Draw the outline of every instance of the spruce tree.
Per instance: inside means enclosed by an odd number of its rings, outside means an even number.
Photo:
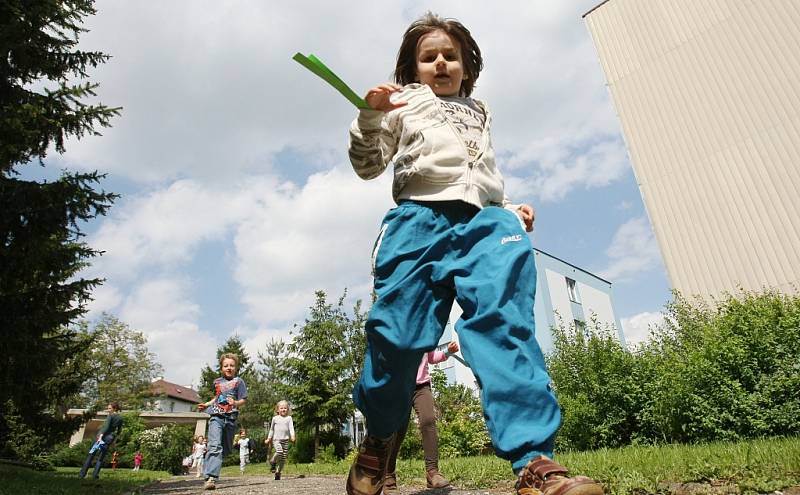
[[[47,446],[77,425],[58,416],[64,408],[63,399],[77,393],[88,369],[74,360],[90,343],[70,327],[85,311],[92,289],[102,280],[80,278],[80,272],[98,252],[82,241],[81,223],[106,213],[116,195],[97,189],[101,174],[63,172],[59,179],[51,181],[26,180],[21,173],[23,167],[45,166],[44,158],[51,149],[63,154],[67,138],[98,134],[96,128],[107,126],[120,109],[85,102],[94,97],[97,84],[87,82],[88,70],[107,61],[108,54],[76,49],[83,19],[95,13],[92,0],[45,1],[6,0],[0,3],[0,316],[0,350],[4,363],[0,376],[0,408],[8,414],[0,415],[0,453],[15,455],[13,439],[31,433]]]

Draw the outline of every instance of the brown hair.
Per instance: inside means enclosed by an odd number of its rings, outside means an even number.
[[[441,30],[457,41],[460,46],[465,78],[462,82],[459,95],[467,97],[471,94],[480,72],[483,68],[483,62],[480,49],[467,28],[458,21],[451,18],[443,18],[431,12],[427,13],[412,23],[405,32],[398,52],[396,67],[394,73],[395,82],[402,85],[418,82],[417,73],[417,49],[420,39],[425,35],[434,31]]]
[[[232,353],[225,353],[220,356],[219,363],[221,368],[225,359],[232,359],[236,364],[237,370],[239,363],[239,359],[237,355]]]

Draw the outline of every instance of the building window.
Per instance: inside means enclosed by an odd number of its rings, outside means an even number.
[[[578,296],[578,293],[575,280],[565,276],[570,301],[580,304],[580,300]]]

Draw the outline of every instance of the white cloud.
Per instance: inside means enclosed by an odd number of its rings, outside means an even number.
[[[651,328],[661,325],[665,319],[663,313],[657,312],[643,312],[627,318],[622,318],[621,323],[625,337],[628,346],[633,346],[639,343],[647,341],[650,336],[650,332]]]
[[[617,179],[626,165],[617,119],[611,106],[594,49],[581,17],[597,0],[499,3],[439,1],[428,4],[356,2],[343,17],[337,3],[311,1],[222,3],[210,1],[172,3],[98,2],[98,15],[89,18],[81,46],[108,51],[114,58],[93,72],[93,79],[101,83],[100,101],[125,108],[103,136],[69,143],[67,161],[77,167],[110,171],[136,181],[155,183],[189,177],[226,183],[246,172],[270,170],[275,152],[287,149],[324,154],[333,149],[344,157],[346,129],[355,112],[350,104],[290,58],[297,51],[316,53],[359,93],[390,78],[402,32],[411,20],[429,9],[461,20],[469,27],[482,49],[485,65],[474,94],[490,103],[494,115],[493,140],[507,174],[525,179],[529,185],[515,196],[539,195],[546,200],[561,199],[572,187],[595,187]]]
[[[609,261],[609,266],[598,273],[602,278],[616,282],[624,282],[633,280],[636,276],[656,268],[662,265],[661,255],[650,225],[646,217],[642,216],[630,220],[619,227],[612,240],[611,244],[606,251]]]
[[[128,279],[136,276],[142,268],[150,266],[178,265],[190,261],[197,245],[203,241],[223,238],[228,227],[247,211],[247,197],[240,194],[236,187],[226,189],[190,180],[179,180],[162,189],[134,197],[129,201],[121,203],[112,210],[112,214],[89,240],[92,246],[106,252],[95,264],[94,270],[119,279]]]
[[[121,320],[129,324],[131,328],[144,333],[148,339],[148,346],[163,366],[165,370],[167,380],[184,384],[197,383],[201,368],[209,361],[213,361],[216,348],[216,340],[206,331],[200,329],[197,322],[201,314],[200,308],[191,301],[189,280],[161,278],[145,282],[134,288],[122,306],[119,316]]]
[[[311,177],[303,188],[265,197],[238,227],[234,238],[237,260],[235,276],[243,291],[243,297],[251,318],[260,325],[268,326],[282,322],[296,321],[313,301],[314,290],[325,290],[332,301],[346,286],[353,296],[365,297],[369,290],[371,249],[383,212],[391,206],[389,176],[370,182],[362,182],[350,170],[334,169]]]
[[[509,191],[509,197],[515,192],[523,193],[522,186],[527,187],[528,193],[533,192],[541,201],[554,201],[563,200],[574,188],[589,188],[606,186],[622,178],[629,166],[622,141],[616,137],[608,137],[596,142],[578,138],[556,139],[550,138],[534,142],[512,156],[508,162],[514,173],[522,175],[532,162],[537,166],[525,181],[512,182]]]

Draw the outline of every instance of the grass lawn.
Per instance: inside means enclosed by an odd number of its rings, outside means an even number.
[[[800,437],[784,439],[774,439],[689,446],[673,445],[653,447],[636,447],[559,455],[556,459],[570,468],[574,474],[585,474],[602,482],[609,495],[634,495],[664,493],[671,491],[666,484],[671,482],[684,483],[693,482],[736,485],[740,493],[769,493],[786,487],[800,485]],[[40,494],[45,495],[97,495],[128,493],[153,481],[171,477],[165,472],[103,469],[99,481],[78,479],[78,468],[59,468],[54,472],[39,472],[16,466],[0,464],[0,495]],[[440,460],[441,471],[459,488],[509,487],[515,482],[508,463],[495,457],[468,457]],[[288,464],[284,470],[285,476],[346,475],[350,462],[341,461],[337,463]],[[406,485],[425,486],[422,460],[399,460],[398,465],[399,483]],[[245,476],[270,475],[268,464],[247,465]],[[239,466],[223,467],[222,478],[240,477]]]
[[[568,466],[574,474],[585,474],[604,483],[606,493],[616,495],[667,492],[666,482],[684,483],[693,482],[737,485],[741,493],[769,493],[786,487],[800,485],[800,437],[785,439],[772,439],[743,442],[728,442],[689,446],[681,445],[627,447],[620,449],[565,454],[557,456],[558,461]],[[468,488],[510,487],[515,480],[508,463],[495,457],[467,457],[440,460],[440,469],[457,487]],[[335,463],[301,464],[288,464],[284,470],[286,476],[309,475],[345,475],[350,467],[347,461]],[[425,480],[422,460],[399,460],[398,465],[399,483],[407,485],[424,485]],[[248,465],[245,476],[269,474],[268,464]],[[222,477],[240,477],[238,465],[223,468]]]
[[[4,464],[0,464],[0,495],[21,495],[25,494],[48,495],[116,495],[130,492],[153,481],[170,477],[170,473],[140,470],[136,473],[129,469],[102,469],[99,480],[85,479],[78,479],[79,468],[59,468],[55,471],[36,471],[22,467]]]

